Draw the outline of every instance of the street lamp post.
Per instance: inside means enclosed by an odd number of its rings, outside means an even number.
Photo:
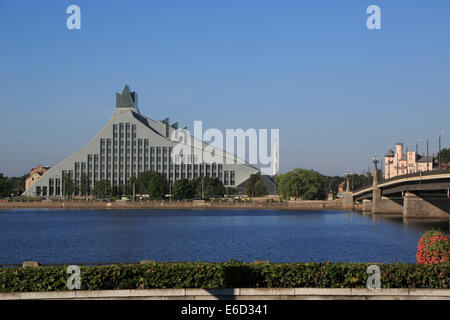
[[[202,201],[204,197],[204,187],[203,180],[204,176],[202,174],[202,181],[201,179],[202,186],[201,184],[202,189],[200,190],[202,190],[201,197]]]
[[[406,148],[406,174],[410,173],[409,172],[408,161],[408,148],[412,146],[411,145],[407,145]]]
[[[382,157],[379,161],[380,163],[380,167],[379,165],[381,175],[380,179],[383,181],[384,178],[383,173],[383,160]]]
[[[376,154],[375,154],[373,158],[372,157],[372,161],[374,165],[373,182],[373,186],[377,187],[378,179],[377,164],[379,161],[379,159]]]
[[[53,186],[54,190],[53,188],[54,192],[53,193],[56,197],[57,193],[57,183],[59,175],[57,174],[56,173]],[[48,195],[50,195],[50,184],[49,186]],[[59,203],[59,200],[58,201]]]
[[[396,169],[397,173],[396,171],[396,176],[400,175],[399,174],[399,165],[400,167],[399,162],[399,155],[396,151]],[[375,155],[374,159],[376,157]]]
[[[445,135],[446,134],[443,130],[439,136],[439,146],[438,161],[438,167],[440,170],[441,164],[441,137]]]
[[[393,160],[388,160],[388,171],[389,169],[388,174],[388,179],[392,178],[391,177],[391,165],[393,162]]]
[[[349,179],[350,175],[350,171],[348,169],[345,174],[346,176],[346,192],[350,192]]]
[[[172,184],[173,183],[169,182],[169,202],[171,202],[172,198],[171,190],[172,188]]]
[[[433,140],[432,139],[431,135],[430,137],[427,138],[427,155],[426,159],[427,163],[427,171],[429,171],[429,141]]]
[[[416,157],[415,162],[416,160],[416,166],[415,171],[418,172],[418,166],[417,161],[419,153],[418,152],[418,146],[420,142],[421,144],[422,140],[420,139],[418,139],[416,143]]]

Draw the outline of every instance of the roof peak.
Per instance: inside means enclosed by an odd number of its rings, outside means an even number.
[[[128,84],[125,84],[122,94],[118,93],[116,93],[116,108],[133,108],[137,109],[137,104],[138,106],[137,99],[137,93],[133,91],[132,93]]]

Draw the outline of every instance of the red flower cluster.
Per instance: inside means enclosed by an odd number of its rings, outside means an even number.
[[[429,231],[424,234],[421,238],[418,245],[418,250],[416,256],[417,263],[422,264],[427,264],[450,263],[450,238],[444,234],[440,232],[436,231]]]

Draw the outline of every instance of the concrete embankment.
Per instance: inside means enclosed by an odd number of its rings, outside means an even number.
[[[26,292],[0,293],[0,300],[48,300],[52,299],[65,300],[173,300],[216,300],[220,299],[225,300],[431,300],[450,300],[450,289],[418,289],[414,288],[394,289],[337,288],[242,288],[220,289],[163,289],[119,290],[94,290],[84,291],[80,290],[66,291],[38,292]]]
[[[340,210],[344,209],[342,200],[299,200],[273,203],[264,201],[243,202],[227,201],[205,201],[201,200],[187,201],[168,201],[151,200],[147,201],[114,201],[110,202],[94,201],[28,201],[4,202],[0,203],[0,210],[3,209],[199,209],[203,208],[212,209],[273,209],[296,210]]]

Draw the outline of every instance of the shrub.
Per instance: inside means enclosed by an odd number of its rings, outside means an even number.
[[[450,263],[450,239],[446,235],[441,232],[437,231],[429,231],[424,234],[421,238],[418,245],[418,250],[416,255],[417,263],[422,264],[433,264]]]
[[[202,288],[206,289],[247,287],[274,288],[290,288],[294,287],[313,288],[365,288],[368,276],[367,267],[371,264],[359,263],[257,263],[247,263],[232,261],[226,263],[182,262],[175,263],[163,262],[153,262],[149,264],[124,264],[101,266],[81,266],[81,290],[136,289],[167,288]],[[381,288],[450,288],[450,264],[430,265],[395,263],[393,264],[381,264]],[[66,282],[69,276],[66,272],[67,265],[55,267],[21,268],[0,268],[0,292],[67,291]]]

